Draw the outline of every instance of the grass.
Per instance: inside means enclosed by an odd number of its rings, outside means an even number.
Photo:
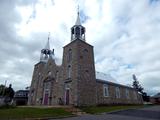
[[[62,108],[41,108],[25,107],[16,107],[14,108],[0,109],[0,119],[19,119],[34,118],[50,118],[61,117],[73,115],[71,113],[66,111]]]
[[[130,106],[132,105],[126,105],[124,106],[121,105],[117,106],[98,106],[84,107],[80,108],[81,110],[87,113],[92,114],[96,114],[108,112],[113,112],[114,111],[121,110],[130,109],[144,107],[142,105],[138,105],[132,106],[134,105]]]

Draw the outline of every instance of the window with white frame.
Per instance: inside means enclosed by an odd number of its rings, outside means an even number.
[[[108,97],[109,95],[109,89],[107,84],[104,84],[103,87],[103,91],[104,97]]]
[[[129,99],[130,98],[129,93],[129,91],[126,87],[126,98]]]
[[[116,98],[120,98],[120,88],[118,87],[116,87]]]

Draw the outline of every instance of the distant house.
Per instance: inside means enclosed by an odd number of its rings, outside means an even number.
[[[27,105],[28,97],[29,90],[20,90],[16,91],[16,92],[14,96],[14,103],[17,105]]]
[[[155,104],[160,104],[160,93],[157,93],[157,94],[153,96],[150,98],[150,102],[154,103]]]

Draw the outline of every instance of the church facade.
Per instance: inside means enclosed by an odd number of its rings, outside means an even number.
[[[71,29],[71,42],[63,47],[63,56],[61,65],[57,65],[55,61],[54,53],[54,49],[51,51],[49,44],[49,39],[44,49],[41,50],[40,62],[36,63],[34,69],[32,79],[29,95],[28,104],[31,105],[63,105],[84,106],[96,105],[109,104],[140,104],[143,102],[141,97],[136,90],[130,87],[115,83],[108,80],[108,81],[102,79],[96,78],[96,73],[95,69],[94,56],[93,46],[87,43],[85,39],[85,27],[82,26],[80,20],[78,12],[76,23]]]

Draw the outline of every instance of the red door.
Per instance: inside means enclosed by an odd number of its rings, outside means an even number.
[[[69,105],[69,90],[66,90],[66,105]]]
[[[48,92],[45,92],[44,99],[44,105],[48,105],[48,99],[49,95]]]

